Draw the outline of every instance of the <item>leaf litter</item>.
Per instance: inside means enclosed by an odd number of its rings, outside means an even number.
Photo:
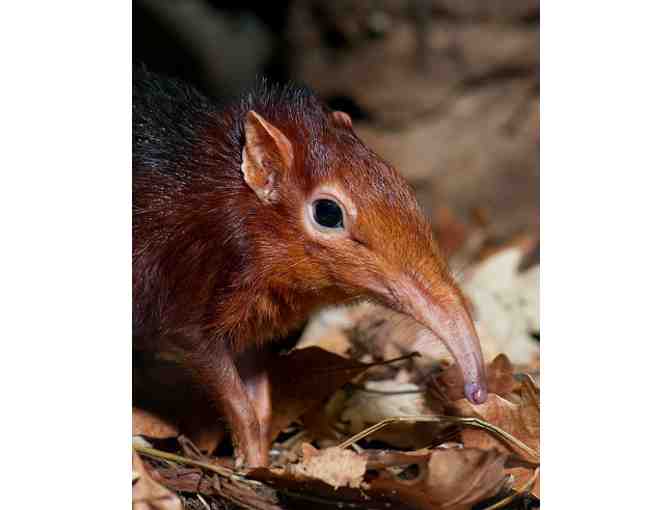
[[[484,404],[475,406],[462,397],[462,375],[444,347],[424,329],[395,313],[370,303],[322,311],[311,320],[293,350],[275,357],[270,369],[273,403],[271,466],[238,472],[233,471],[228,431],[200,398],[193,396],[173,369],[163,372],[165,359],[152,366],[151,377],[165,389],[160,406],[146,404],[146,378],[134,376],[133,434],[134,439],[133,484],[134,508],[156,510],[187,508],[283,510],[297,508],[391,508],[408,509],[529,508],[539,504],[540,497],[538,264],[524,264],[537,247],[531,238],[519,238],[494,250],[484,243],[482,233],[455,228],[460,241],[445,240],[450,258],[469,260],[460,281],[473,310],[483,347],[490,395]]]

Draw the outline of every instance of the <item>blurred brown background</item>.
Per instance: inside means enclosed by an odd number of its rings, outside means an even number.
[[[519,233],[538,235],[539,196],[539,0],[296,0],[288,2],[191,0],[135,0],[133,6],[133,58],[155,71],[189,80],[219,99],[231,99],[253,83],[256,77],[264,74],[279,82],[290,80],[305,83],[318,92],[332,107],[349,112],[361,137],[410,179],[421,200],[449,245],[455,229],[476,224],[486,226],[490,240],[507,240]]]

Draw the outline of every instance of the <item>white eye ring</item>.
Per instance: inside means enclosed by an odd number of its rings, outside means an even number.
[[[354,203],[350,199],[340,188],[332,185],[323,185],[310,194],[303,206],[304,212],[304,226],[313,236],[324,241],[330,241],[335,239],[348,237],[351,226],[355,224],[357,216],[357,210]]]

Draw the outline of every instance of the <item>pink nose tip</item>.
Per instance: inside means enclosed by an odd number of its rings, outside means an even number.
[[[465,384],[464,391],[465,395],[468,400],[474,404],[483,404],[487,399],[488,393],[486,388],[483,383],[475,382],[470,382]]]

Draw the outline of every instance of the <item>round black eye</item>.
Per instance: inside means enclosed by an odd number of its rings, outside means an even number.
[[[343,214],[341,208],[335,201],[327,199],[318,199],[313,204],[313,216],[316,222],[320,225],[327,228],[344,228],[343,219]]]

